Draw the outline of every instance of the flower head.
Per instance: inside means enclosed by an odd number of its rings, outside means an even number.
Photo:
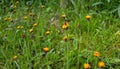
[[[60,17],[65,18],[66,18],[66,15],[64,14]]]
[[[102,68],[100,67],[105,67],[105,63],[101,61],[99,62],[98,63],[98,67],[99,67]]]
[[[10,21],[11,23],[13,20],[11,17],[7,19]]]
[[[34,23],[33,25],[34,27],[37,26],[37,23]]]
[[[33,29],[30,29],[29,32],[33,32]]]
[[[63,29],[67,29],[69,27],[69,23],[67,22],[65,22],[62,26]]]
[[[50,50],[48,49],[50,48],[47,47],[43,48],[44,53],[45,52],[48,52]]]
[[[4,18],[4,21],[7,21],[8,19],[9,18]]]
[[[45,34],[48,35],[50,34],[50,31],[46,31]]]
[[[120,36],[120,32],[118,32],[119,37]]]
[[[84,65],[84,69],[90,69],[91,68],[90,64],[86,63]]]
[[[100,52],[94,52],[94,56],[97,57],[101,56],[100,55]]]
[[[35,15],[31,12],[28,14],[31,16]]]
[[[42,4],[41,8],[45,8],[44,4],[43,6]]]
[[[88,15],[87,14],[86,19],[90,19],[92,17]]]
[[[16,60],[17,58],[16,54],[14,57],[13,55],[13,59]]]
[[[25,19],[27,19],[27,16],[22,17]]]
[[[17,26],[18,29],[20,29],[24,28],[24,26]]]
[[[67,36],[64,36],[62,39],[65,41],[67,41]]]

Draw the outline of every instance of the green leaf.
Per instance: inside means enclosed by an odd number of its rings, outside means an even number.
[[[118,8],[118,14],[120,19],[120,4]]]
[[[112,0],[107,0],[108,3],[112,2],[110,1]]]
[[[96,6],[104,3],[102,2],[95,2],[97,3],[93,3],[92,6]]]

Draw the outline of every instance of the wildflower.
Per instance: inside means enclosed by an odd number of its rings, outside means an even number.
[[[13,59],[16,60],[17,58],[16,54],[14,57],[13,55]]]
[[[16,9],[16,5],[14,5],[14,9]]]
[[[99,67],[102,68],[100,67],[105,67],[105,63],[101,61],[99,62],[98,63],[98,67]]]
[[[120,37],[120,32],[118,34]]]
[[[69,27],[69,23],[67,22],[65,22],[62,26],[63,29],[67,29]]]
[[[27,19],[27,16],[24,16],[24,19]]]
[[[12,11],[15,13],[16,13],[16,10]]]
[[[48,35],[50,34],[50,31],[46,31],[45,34]]]
[[[60,17],[65,18],[66,18],[66,15],[64,14]]]
[[[65,41],[67,41],[67,36],[64,36],[62,39]]]
[[[23,26],[20,27],[21,29],[25,27]]]
[[[22,26],[17,26],[18,29],[22,28],[20,27]]]
[[[87,14],[86,19],[90,19],[92,17],[88,15]]]
[[[33,29],[30,29],[29,32],[33,32]]]
[[[7,21],[8,19],[9,18],[4,18],[4,21]]]
[[[30,12],[29,15],[32,16],[33,16],[33,13]]]
[[[21,29],[25,27],[23,26],[17,26],[18,29],[22,28]]]
[[[43,48],[44,53],[45,52],[48,52],[50,50],[48,49],[50,48],[47,47]]]
[[[44,4],[43,6],[42,4],[41,8],[45,8]]]
[[[94,56],[97,57],[101,56],[100,55],[100,52],[94,52]]]
[[[20,1],[16,1],[16,4],[20,3],[18,2]]]
[[[13,20],[11,17],[7,19],[10,21],[11,23]]]
[[[33,26],[37,26],[37,23],[34,23]]]
[[[84,64],[84,69],[90,69],[92,67],[87,63]]]
[[[25,38],[25,34],[23,32],[21,35],[21,38]]]

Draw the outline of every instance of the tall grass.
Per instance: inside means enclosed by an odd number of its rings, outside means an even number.
[[[83,0],[65,0],[67,1],[61,5],[65,5],[64,6],[60,6],[60,1],[58,0],[40,0],[36,1],[32,0],[31,1],[27,0],[19,1],[17,4],[17,1],[12,0],[8,1],[6,0],[2,0],[0,3],[0,36],[0,69],[54,69],[85,69],[84,64],[89,64],[91,69],[119,69],[120,65],[120,54],[119,56],[120,48],[120,38],[119,40],[120,34],[120,25],[119,23],[120,21],[118,17],[118,9],[120,1],[116,0]],[[100,61],[104,63],[106,67],[100,67],[98,64]],[[66,22],[70,25],[66,28],[62,28],[62,27],[65,23]],[[100,53],[97,58],[94,54],[96,52]],[[47,47],[49,51],[44,51],[46,50],[42,49]],[[66,15],[66,17],[62,17],[62,15]],[[90,16],[90,18],[86,18],[86,16]],[[46,34],[47,30],[48,31],[50,32]]]

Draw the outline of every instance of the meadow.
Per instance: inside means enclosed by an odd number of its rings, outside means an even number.
[[[120,1],[118,0],[30,0],[32,1],[26,0],[0,0],[0,69],[120,69],[120,15]]]

